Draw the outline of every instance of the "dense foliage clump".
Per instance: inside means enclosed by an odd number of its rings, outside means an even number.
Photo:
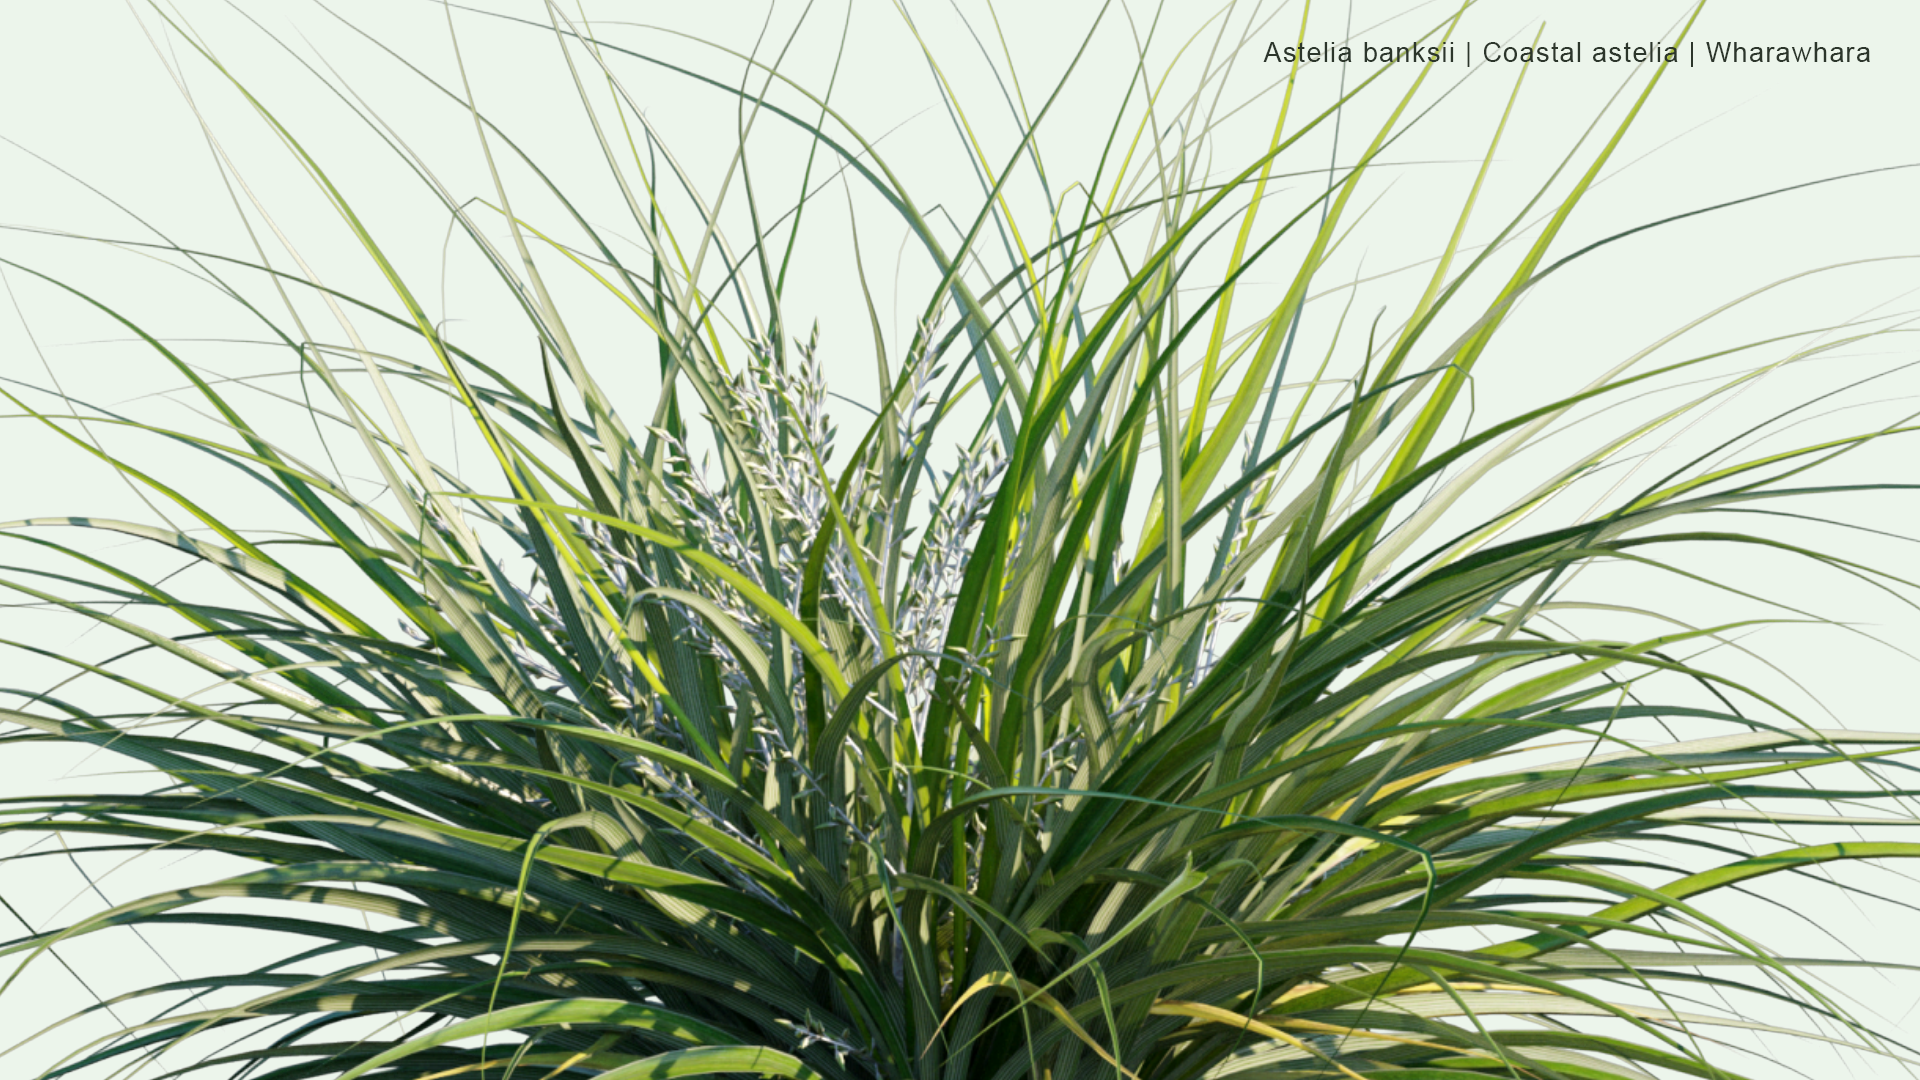
[[[1333,250],[1367,228],[1360,205],[1383,149],[1424,114],[1423,72],[1339,169],[1304,160],[1284,193],[1269,185],[1340,118],[1385,92],[1370,79],[1310,116],[1286,90],[1269,148],[1200,183],[1206,141],[1159,104],[1119,116],[1099,171],[1033,222],[1017,220],[1005,194],[1050,120],[1038,109],[1006,168],[973,145],[985,197],[954,245],[839,114],[797,85],[733,90],[757,123],[791,127],[895,213],[937,277],[907,341],[798,332],[782,298],[799,225],[767,213],[747,186],[755,235],[739,246],[662,211],[684,177],[621,87],[641,56],[552,14],[580,83],[609,82],[614,106],[588,106],[644,257],[559,200],[553,221],[496,218],[420,173],[525,316],[526,339],[455,345],[298,137],[257,101],[393,288],[381,304],[258,259],[219,261],[168,245],[213,280],[268,274],[289,297],[285,319],[256,313],[299,374],[323,457],[173,345],[72,285],[171,366],[218,431],[133,427],[215,457],[259,504],[297,515],[297,538],[257,530],[90,434],[115,413],[1,389],[22,411],[111,462],[177,524],[68,517],[12,521],[1,536],[72,565],[3,575],[15,601],[55,607],[125,641],[128,652],[55,691],[5,689],[6,748],[56,739],[124,756],[160,777],[146,794],[15,797],[0,828],[118,851],[218,850],[258,868],[116,905],[0,945],[32,971],[84,934],[268,931],[289,944],[102,1002],[124,1028],[44,1074],[217,1076],[621,1080],[711,1073],[920,1080],[1728,1076],[1717,1033],[1744,1026],[1740,995],[1793,1004],[1840,1042],[1903,1055],[1894,1034],[1853,1024],[1802,970],[1714,916],[1710,895],[1838,861],[1920,855],[1915,843],[1779,841],[1780,823],[1891,824],[1911,786],[1887,759],[1920,738],[1810,726],[1691,656],[1729,631],[1667,622],[1658,594],[1585,596],[1653,630],[1619,639],[1572,632],[1582,566],[1660,566],[1672,545],[1771,545],[1724,515],[1811,488],[1804,471],[1894,428],[1588,488],[1635,443],[1684,425],[1759,374],[1881,331],[1870,327],[1726,375],[1721,354],[1633,356],[1575,394],[1468,424],[1470,381],[1523,295],[1546,280],[1564,223],[1623,140],[1639,104],[1476,249],[1463,248],[1478,181],[1415,304],[1370,323],[1311,301]],[[536,264],[574,268],[631,313],[656,396],[626,419],[595,376],[637,350],[572,333]],[[171,546],[195,572],[172,579],[68,545],[76,526]],[[1710,374],[1681,407],[1544,446],[1603,405]],[[450,404],[488,460],[457,467],[419,433]],[[1491,477],[1520,463],[1539,474],[1483,512]],[[344,343],[324,344],[294,314],[322,299]],[[474,110],[477,137],[504,162],[519,148]],[[1233,305],[1256,265],[1277,298]],[[1808,565],[1871,573],[1802,547]],[[863,268],[844,283],[876,310]]]

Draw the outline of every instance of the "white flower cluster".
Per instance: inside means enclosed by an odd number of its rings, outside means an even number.
[[[825,409],[826,379],[817,353],[818,326],[808,342],[796,344],[801,360],[793,372],[782,371],[769,345],[754,341],[748,364],[715,389],[729,415],[708,417],[714,427],[732,433],[718,481],[707,457],[696,466],[686,445],[670,433],[660,432],[667,448],[665,479],[686,538],[750,577],[778,602],[795,605],[802,589],[806,558],[821,528],[836,529],[829,507],[835,497],[826,471],[837,432]],[[879,640],[877,618],[843,534],[833,537],[826,563],[826,597],[859,626],[869,642]],[[778,637],[772,621],[723,581],[713,580],[699,590],[771,655]],[[876,492],[864,471],[851,484],[841,511],[857,535],[871,518]],[[743,688],[746,680],[729,650],[713,639],[700,616],[684,611],[696,640],[719,660],[729,686]],[[796,645],[790,658],[796,671],[802,661]],[[872,565],[872,555],[862,547],[857,556]]]
[[[889,419],[889,445],[843,477],[829,472],[837,431],[827,413],[827,381],[815,331],[784,363],[768,343],[755,341],[744,365],[710,389],[706,420],[721,444],[701,461],[674,432],[658,431],[664,450],[661,473],[671,532],[748,578],[775,603],[797,613],[808,559],[823,535],[827,537],[821,587],[822,639],[850,678],[900,653],[899,680],[869,700],[877,715],[923,736],[942,656],[956,655],[945,642],[969,557],[1008,463],[992,439],[933,464],[926,459],[944,408],[937,395],[943,369],[929,355],[935,316],[919,328]],[[538,559],[530,582],[502,582],[525,623],[499,635],[520,669],[540,683],[534,689],[562,712],[588,723],[622,727],[681,750],[691,747],[664,701],[651,692],[609,629],[584,610],[581,626],[571,626],[554,591],[565,588]],[[587,524],[577,534],[597,589],[610,589],[623,618],[639,603],[664,603],[674,616],[674,633],[713,659],[727,700],[709,704],[732,712],[732,728],[749,739],[749,752],[799,794],[823,791],[807,760],[803,710],[762,706],[745,665],[707,615],[686,604],[638,594],[667,582],[657,558],[601,524]],[[673,584],[701,595],[773,662],[771,690],[796,696],[805,657],[761,604],[693,560],[680,559]],[[705,804],[690,779],[648,762],[635,765],[661,795],[700,819],[737,834],[732,824]],[[854,819],[836,796],[825,799],[833,819],[858,845],[874,848],[873,823]],[[933,489],[918,529],[901,519],[911,509],[897,488],[919,475]],[[556,673],[543,656],[572,656],[597,647],[597,661],[580,656],[588,687]],[[518,536],[526,555],[536,555],[531,538]]]
[[[929,499],[930,522],[922,542],[921,558],[907,587],[896,633],[900,650],[908,652],[941,653],[976,532],[986,516],[1008,462],[995,443],[988,443],[980,453],[962,454],[959,464],[944,477],[947,497]],[[936,663],[922,656],[903,661],[909,709],[915,718],[917,736],[933,691]]]
[[[816,326],[807,343],[796,342],[800,363],[783,372],[768,344],[755,341],[749,364],[718,388],[732,416],[708,418],[737,432],[730,459],[717,482],[707,459],[696,468],[685,445],[666,433],[668,485],[687,538],[752,577],[779,601],[794,604],[801,591],[806,559],[822,528],[834,531],[824,564],[823,605],[848,626],[864,653],[856,667],[881,662],[885,634],[874,600],[887,594],[890,567],[911,565],[910,578],[890,613],[894,650],[904,653],[941,654],[970,548],[1007,464],[996,442],[959,454],[954,467],[939,474],[938,492],[928,502],[928,524],[911,559],[880,559],[868,545],[887,546],[914,533],[897,520],[906,510],[873,469],[862,465],[837,496],[828,472],[836,431],[825,410],[827,391]],[[934,384],[941,374],[928,349],[938,312],[920,326],[894,416],[894,434],[905,460],[924,455],[938,420]],[[778,637],[770,620],[722,582],[716,581],[702,591],[770,654]],[[901,662],[907,712],[918,734],[932,695],[937,662],[912,655]],[[685,612],[696,639],[719,661],[729,687],[739,690],[747,683],[731,653],[707,632],[701,619]],[[802,661],[796,646],[791,658],[795,671]]]

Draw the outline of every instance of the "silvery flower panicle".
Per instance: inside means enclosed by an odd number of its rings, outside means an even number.
[[[1008,461],[994,442],[971,451],[963,451],[955,469],[947,475],[947,495],[929,504],[930,522],[922,539],[917,565],[907,591],[896,633],[902,652],[941,653],[974,538],[988,511]],[[923,657],[912,657],[902,663],[908,698],[917,736],[923,734],[924,717],[932,696],[936,665]]]
[[[716,387],[726,416],[708,415],[715,429],[730,433],[719,481],[713,478],[707,460],[696,468],[684,443],[662,431],[667,455],[665,478],[689,539],[737,569],[750,574],[776,599],[791,604],[801,591],[808,551],[822,527],[836,530],[826,564],[825,597],[847,615],[868,642],[878,643],[878,620],[859,572],[859,560],[873,564],[872,552],[850,547],[833,523],[829,507],[833,496],[825,471],[837,432],[825,411],[826,378],[819,354],[817,324],[809,341],[796,344],[800,359],[791,371],[783,371],[770,346],[753,341],[747,364]],[[721,580],[706,581],[707,596],[765,650],[772,653],[779,636],[768,620]],[[876,486],[864,469],[853,477],[841,511],[858,532],[875,516]],[[713,640],[698,617],[687,611],[696,639],[719,663],[725,682],[739,689],[747,684],[730,651]],[[804,661],[795,645],[790,659],[796,670]],[[756,503],[769,520],[757,521]],[[771,536],[771,551],[761,538]]]
[[[940,308],[919,324],[918,333],[907,363],[907,385],[904,405],[900,409],[897,431],[900,442],[910,453],[920,448],[922,438],[931,431],[935,417],[921,418],[932,402],[933,382],[945,369],[936,364],[931,345],[935,327],[943,316],[945,306],[944,297]]]

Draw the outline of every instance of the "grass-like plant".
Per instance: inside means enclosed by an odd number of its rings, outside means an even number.
[[[451,335],[357,211],[363,199],[240,85],[392,288],[388,297],[347,295],[285,258],[223,257],[161,242],[264,327],[297,383],[223,381],[90,288],[5,259],[10,278],[81,299],[143,340],[217,427],[175,429],[92,405],[77,379],[64,407],[8,382],[16,412],[108,462],[156,507],[151,522],[44,516],[6,523],[13,602],[63,611],[126,644],[102,663],[22,639],[7,646],[73,667],[59,685],[7,689],[5,754],[56,739],[123,756],[159,778],[147,793],[9,797],[0,829],[60,841],[16,846],[13,865],[57,851],[221,851],[258,867],[142,897],[7,940],[13,995],[84,934],[269,931],[285,952],[231,956],[222,972],[113,991],[95,1008],[126,1024],[40,1075],[628,1080],[713,1073],[920,1080],[1739,1076],[1725,1032],[1770,1027],[1745,1011],[1787,1003],[1827,1038],[1902,1057],[1898,1034],[1857,1025],[1807,971],[1715,915],[1715,896],[1852,860],[1920,856],[1920,845],[1874,838],[1812,844],[1797,827],[1899,823],[1912,785],[1891,760],[1920,737],[1818,727],[1698,658],[1736,629],[1678,623],[1657,597],[1574,589],[1583,567],[1622,563],[1685,578],[1668,551],[1770,549],[1826,572],[1903,583],[1756,531],[1784,498],[1843,488],[1808,472],[1899,425],[1789,447],[1736,438],[1640,471],[1621,467],[1763,375],[1900,327],[1896,320],[1688,353],[1670,336],[1584,387],[1494,422],[1466,417],[1475,373],[1529,292],[1612,240],[1564,254],[1563,226],[1614,157],[1664,70],[1649,66],[1528,202],[1499,212],[1477,204],[1507,120],[1489,115],[1475,181],[1412,306],[1375,319],[1322,269],[1359,243],[1381,156],[1424,116],[1441,74],[1358,68],[1331,106],[1309,110],[1299,68],[1257,105],[1274,116],[1270,146],[1243,162],[1209,162],[1219,66],[1176,106],[1144,63],[1117,100],[1097,173],[1045,187],[1044,217],[1025,216],[1048,125],[1084,123],[1010,88],[1016,143],[967,142],[984,194],[971,217],[922,207],[828,94],[744,55],[738,84],[635,49],[553,6],[525,31],[565,50],[607,173],[550,177],[456,85],[432,84],[467,115],[497,188],[456,193],[392,139],[525,319],[521,341]],[[910,341],[888,341],[867,270],[807,265],[803,211],[853,186],[880,199],[933,271]],[[721,190],[701,194],[624,86],[643,61],[740,102],[742,151]],[[263,531],[108,440],[126,434],[184,448],[299,525],[297,537]],[[873,338],[809,336],[781,298],[798,274],[837,274],[873,314]],[[743,148],[754,124],[805,135],[802,197],[773,207]],[[549,277],[590,282],[632,318],[622,341],[571,331]],[[77,526],[177,548],[179,577],[69,543]],[[619,241],[568,202],[572,188],[614,183],[635,241]],[[656,396],[624,416],[595,374],[640,355]],[[456,467],[426,434],[449,402],[487,458]],[[503,174],[536,176],[542,212],[516,214]],[[186,61],[226,74],[187,26],[166,19]],[[1608,638],[1571,630],[1595,613],[1636,629]],[[291,401],[307,426],[257,419]],[[943,101],[964,134],[974,102]]]

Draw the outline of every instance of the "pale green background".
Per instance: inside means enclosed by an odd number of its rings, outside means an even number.
[[[0,222],[140,240],[153,237],[78,181],[119,200],[186,245],[243,256],[251,250],[211,151],[165,65],[178,70],[241,174],[327,283],[391,303],[365,257],[246,103],[148,7],[84,0],[55,4],[8,0],[0,9],[0,158]],[[1702,205],[1853,170],[1920,161],[1920,5],[1886,0],[1829,5],[1754,1],[1711,4],[1693,36],[1769,43],[1848,42],[1872,47],[1871,65],[1674,68],[1555,251]],[[1920,169],[1814,188],[1640,237],[1569,271],[1526,305],[1480,381],[1482,419],[1575,385],[1690,318],[1746,290],[1818,264],[1920,251]],[[305,69],[227,4],[185,2],[178,13],[309,148],[399,263],[434,317],[452,316],[454,341],[521,365],[532,338],[472,272],[456,273],[443,306],[438,272],[447,219],[409,171]],[[871,138],[919,201],[968,221],[980,196],[926,65],[893,4],[856,0],[834,107]],[[458,14],[455,22],[480,105],[612,230],[630,236],[550,32]],[[1514,72],[1476,66],[1464,87],[1388,157],[1399,176],[1324,281],[1404,267],[1437,251]],[[200,421],[155,397],[181,380],[123,331],[47,285],[9,268],[0,309],[0,376],[45,386],[50,366],[70,394],[185,427]],[[492,196],[469,118],[314,4],[275,1],[238,5],[300,56],[324,58],[460,197]],[[1839,629],[1774,628],[1743,641],[1800,683],[1739,658],[1727,661],[1824,725],[1913,730],[1914,660]],[[10,229],[0,234],[0,255],[84,287],[167,339],[261,335],[215,293],[139,255]],[[1479,244],[1543,178],[1627,73],[1592,65],[1532,71],[1469,242]],[[1719,907],[1781,953],[1920,961],[1911,910],[1770,882],[1778,907],[1737,899]],[[842,187],[833,184],[809,211],[813,256],[794,277],[789,314],[797,333],[818,316],[836,392],[872,399],[870,336],[854,285]],[[152,518],[100,463],[27,421],[0,426],[0,518],[76,513]],[[1152,9],[1114,7],[1041,134],[1056,193],[1094,159]],[[721,95],[629,59],[613,64],[706,194],[715,189],[735,140],[735,112]],[[1725,340],[1913,308],[1918,264],[1891,262],[1806,284],[1730,319]],[[1527,40],[1543,16],[1548,40],[1634,42],[1670,37],[1680,3],[1483,2],[1459,36]],[[739,62],[672,36],[610,22],[662,23],[748,52],[766,6],[713,2],[692,9],[648,2],[591,5],[611,40],[654,50],[722,79],[738,79]],[[1736,559],[1712,565],[1777,598],[1857,622],[1906,650],[1920,649],[1920,615],[1867,590],[1778,561]],[[1078,2],[1003,6],[998,15],[1030,108],[1044,100],[1100,5]],[[1006,108],[971,38],[945,3],[909,7],[995,162],[1011,153]],[[866,272],[897,350],[925,295],[926,261],[869,199],[858,210]],[[440,78],[455,80],[445,10],[435,2],[343,3],[334,10]],[[572,285],[572,328],[617,387],[642,396],[652,353],[613,306]],[[1725,413],[1759,417],[1915,351],[1906,338],[1857,348],[1815,371],[1762,383]],[[0,1044],[87,1003],[73,976],[42,959],[0,999]],[[64,946],[61,956],[103,993],[165,976],[153,949],[118,932]],[[50,858],[0,872],[0,892],[39,922],[96,905],[71,867]],[[1753,1077],[1900,1076],[1893,1064],[1768,1037],[1763,1058],[1734,1060]],[[1885,1030],[1920,1032],[1920,977],[1824,973]],[[38,753],[0,762],[0,794],[98,783],[116,761]],[[824,87],[845,8],[822,0],[782,68],[811,89]],[[214,859],[157,857],[106,875],[99,887],[113,901],[221,872]],[[788,206],[795,141],[766,116],[755,127],[756,189],[767,206]],[[1277,82],[1279,68],[1258,63],[1267,39],[1291,40],[1299,9],[1288,5],[1233,56],[1228,105]],[[1444,4],[1354,3],[1355,39],[1404,41],[1444,15]],[[1248,107],[1217,139],[1211,167],[1226,176],[1266,144],[1278,91]],[[0,635],[97,658],[110,643],[30,612],[0,609]],[[245,938],[156,938],[157,954],[182,973],[231,963]],[[1891,532],[1920,533],[1914,501],[1847,499],[1820,508]],[[1796,531],[1910,577],[1920,564],[1912,544]],[[188,358],[233,373],[282,369],[280,356],[205,342],[179,345]],[[158,470],[217,484],[201,459],[108,432],[102,437]],[[1149,55],[1153,73],[1214,9],[1172,4]],[[1829,480],[1915,479],[1892,449],[1858,454]],[[55,669],[16,653],[0,653],[0,684],[43,688]],[[508,172],[516,211],[543,224],[557,219],[523,172]],[[1662,586],[1702,622],[1734,609],[1706,591]],[[1850,872],[1846,881],[1920,904],[1911,878]],[[1375,283],[1355,309],[1400,302],[1422,272]],[[1320,3],[1308,40],[1343,36],[1347,7]],[[804,5],[781,0],[761,52],[775,54]],[[38,1044],[0,1061],[0,1075],[25,1075],[51,1059]],[[996,61],[1001,47],[983,5],[962,5]],[[317,305],[302,306],[310,331],[331,341],[340,334]],[[491,1],[484,6],[541,20],[540,4]],[[1024,165],[1012,193],[1028,214],[1034,189]],[[1230,36],[1277,9],[1232,13]],[[1322,101],[1333,71],[1320,70],[1302,94]],[[1913,394],[1911,376],[1887,379],[1883,398]],[[1837,942],[1794,915],[1814,905]],[[744,235],[738,191],[728,202],[729,227]],[[233,495],[223,512],[273,512]],[[1195,61],[1216,48],[1211,27],[1192,46]],[[569,278],[559,259],[540,255],[550,280]],[[1191,65],[1171,82],[1178,101],[1192,85]],[[1431,76],[1443,87],[1469,74],[1456,66]],[[1346,161],[1365,132],[1355,126],[1342,137]],[[268,232],[260,232],[277,265],[292,269]],[[583,70],[606,118],[604,84]],[[1338,297],[1309,314],[1323,327]]]

